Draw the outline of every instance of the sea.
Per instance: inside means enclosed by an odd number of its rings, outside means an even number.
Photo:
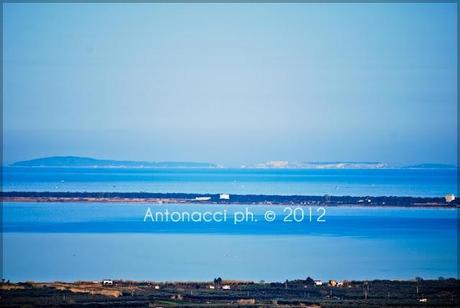
[[[329,207],[249,205],[184,204],[51,202],[3,202],[3,277],[12,281],[66,281],[111,279],[165,281],[210,281],[216,278],[256,281],[281,281],[304,278],[349,280],[358,279],[413,279],[418,276],[427,279],[458,278],[458,210],[450,208],[356,207]],[[163,192],[213,193],[243,194],[387,196],[443,196],[449,193],[457,194],[457,169],[441,169],[298,170],[290,169],[169,169],[4,167],[3,172],[3,191]]]
[[[165,192],[205,193],[258,194],[293,195],[321,195],[368,196],[442,196],[457,192],[457,169],[241,169],[198,169],[106,168],[57,168],[35,167],[5,167],[3,171],[3,191],[52,191],[107,192]]]

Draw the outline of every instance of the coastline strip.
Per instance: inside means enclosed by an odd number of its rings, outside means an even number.
[[[280,195],[230,195],[228,199],[222,199],[219,194],[170,193],[116,192],[30,192],[10,191],[1,193],[1,198],[2,202],[79,202],[124,203],[149,203],[158,204],[171,203],[194,204],[222,204],[229,205],[233,204],[256,205],[271,205],[322,206],[353,206],[376,207],[431,207],[458,208],[460,203],[458,198],[448,203],[444,197],[422,197],[378,196],[328,196]]]

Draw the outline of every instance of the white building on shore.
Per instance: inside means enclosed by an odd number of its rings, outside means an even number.
[[[228,200],[230,199],[230,195],[226,193],[221,193],[219,197],[220,200]]]
[[[455,195],[453,194],[447,194],[445,197],[446,202],[449,203],[455,200]]]

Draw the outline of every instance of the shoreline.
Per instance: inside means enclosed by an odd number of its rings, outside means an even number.
[[[95,203],[138,203],[161,204],[201,204],[234,205],[306,206],[357,207],[375,207],[382,208],[395,207],[418,208],[459,208],[460,204],[459,199],[448,202],[442,197],[413,197],[391,196],[363,196],[359,197],[353,196],[315,196],[293,195],[227,195],[227,198],[222,199],[220,194],[176,193],[158,193],[88,192],[30,192],[10,191],[1,193],[1,202],[56,202],[63,203],[72,202]]]

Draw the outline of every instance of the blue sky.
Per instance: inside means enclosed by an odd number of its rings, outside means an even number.
[[[4,162],[54,155],[77,155],[105,158],[161,161],[209,161],[231,166],[269,160],[312,161],[378,161],[398,163],[456,163],[457,4],[91,4],[3,4],[3,82]]]

